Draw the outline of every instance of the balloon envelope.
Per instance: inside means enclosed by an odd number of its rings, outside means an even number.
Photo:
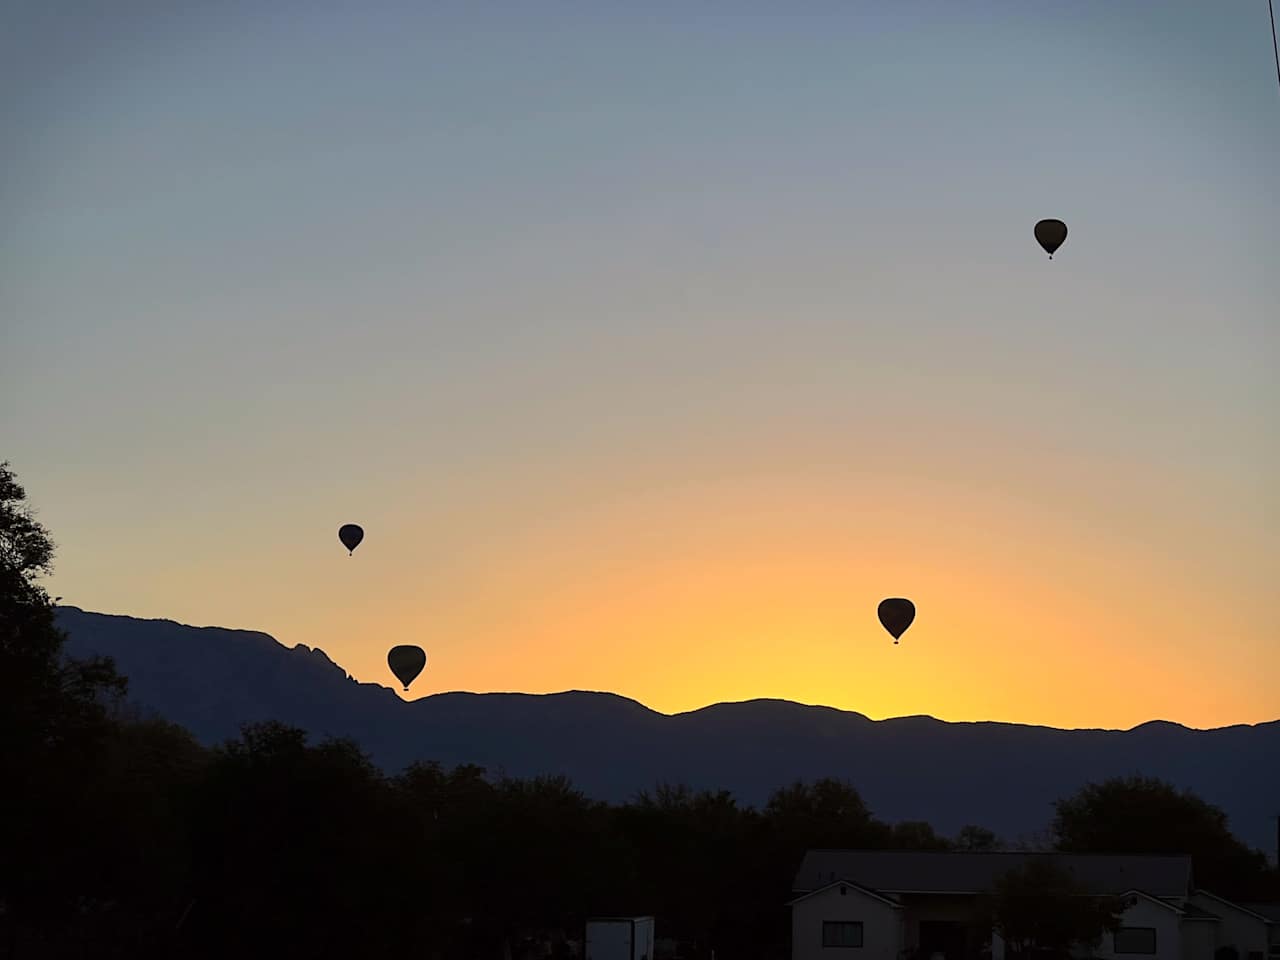
[[[364,531],[359,525],[353,524],[345,524],[339,529],[338,534],[339,539],[351,554],[364,538]]]
[[[406,692],[410,684],[424,669],[427,659],[425,651],[421,647],[410,645],[398,645],[390,650],[388,654],[388,663],[392,672],[402,683]]]
[[[902,598],[888,598],[880,602],[878,609],[878,616],[881,623],[884,627],[894,638],[895,644],[913,622],[916,613],[914,605],[910,600]]]
[[[1046,219],[1038,222],[1035,226],[1034,231],[1035,239],[1049,255],[1051,260],[1053,254],[1063,243],[1067,236],[1067,227],[1063,221],[1055,219]]]

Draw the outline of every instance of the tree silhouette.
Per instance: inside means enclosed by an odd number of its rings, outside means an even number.
[[[891,831],[886,825],[875,820],[854,785],[832,778],[823,778],[811,784],[796,782],[775,792],[768,801],[765,812],[781,836],[804,849],[820,847],[886,847],[891,839]]]
[[[985,828],[975,825],[965,825],[960,831],[954,844],[956,850],[973,851],[991,851],[999,849],[999,840],[993,832]]]
[[[1262,899],[1274,894],[1274,871],[1268,871],[1264,853],[1250,849],[1230,833],[1225,813],[1192,793],[1155,778],[1134,776],[1113,778],[1100,783],[1089,783],[1072,796],[1057,801],[1052,827],[1056,849],[1071,852],[1115,852],[1141,854],[1191,854],[1193,861],[1194,883],[1227,898]]]
[[[105,767],[105,745],[112,732],[110,712],[127,688],[109,659],[70,660],[63,657],[64,634],[55,626],[53,602],[37,580],[52,570],[54,543],[27,505],[25,492],[7,462],[0,464],[0,784],[0,901],[4,906],[3,922],[11,951],[27,939],[37,944],[56,936],[75,937],[99,913],[103,900],[94,862],[87,854],[95,838],[89,825],[95,801],[93,790]]]
[[[190,943],[221,957],[242,949],[250,938],[258,951],[298,951],[314,957],[335,950],[380,952],[398,944],[397,918],[387,912],[384,894],[405,876],[397,861],[398,849],[388,827],[396,822],[391,795],[381,775],[353,742],[334,738],[309,747],[304,731],[273,722],[245,726],[241,736],[214,750],[202,785],[193,841],[196,870],[192,891],[196,904],[187,927]]]
[[[108,660],[67,660],[51,602],[37,581],[52,563],[53,545],[26,505],[24,492],[5,463],[0,468],[0,948],[8,957],[209,960],[228,956],[331,957],[414,955],[434,960],[533,960],[536,938],[550,939],[566,957],[564,939],[581,937],[587,916],[652,913],[662,937],[684,941],[690,960],[719,956],[764,960],[787,953],[791,884],[805,851],[816,847],[991,850],[998,842],[990,830],[967,825],[952,842],[918,820],[889,825],[873,816],[854,784],[831,778],[782,786],[760,810],[742,805],[728,792],[661,783],[624,805],[593,802],[562,775],[510,779],[473,765],[414,764],[388,777],[349,739],[310,741],[306,731],[276,722],[255,723],[216,748],[202,747],[183,728],[121,706],[126,684]],[[1090,785],[1058,804],[1052,835],[1061,850],[1193,854],[1198,881],[1221,895],[1259,890],[1258,856],[1230,836],[1220,810],[1164,784],[1139,778]],[[979,906],[976,922],[1001,929],[1015,951],[1054,959],[1110,922],[1105,904],[1075,895],[1064,877],[1040,866],[1008,877]]]
[[[933,828],[929,823],[921,821],[904,821],[893,825],[891,839],[892,846],[897,849],[918,850],[949,850],[952,845],[947,839],[936,834]]]
[[[1117,897],[1092,897],[1062,868],[1046,860],[1035,859],[998,877],[994,890],[978,899],[974,927],[977,932],[988,933],[994,929],[1005,941],[1008,955],[1019,960],[1067,960],[1075,946],[1094,947],[1102,936],[1118,927],[1123,905]]]

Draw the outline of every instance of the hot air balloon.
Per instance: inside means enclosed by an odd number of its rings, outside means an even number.
[[[902,634],[909,628],[915,617],[915,607],[911,600],[901,598],[889,598],[881,601],[878,607],[878,616],[881,623],[884,627],[894,638],[894,643],[897,644]]]
[[[411,683],[422,671],[426,665],[427,657],[425,651],[420,647],[412,645],[399,645],[394,647],[389,651],[387,660],[391,670],[407,691]]]
[[[1035,226],[1034,231],[1035,239],[1049,255],[1050,260],[1056,251],[1064,242],[1067,236],[1067,227],[1063,221],[1055,219],[1047,219],[1039,221]]]
[[[338,538],[349,551],[349,555],[353,554],[354,549],[360,544],[364,536],[364,531],[359,525],[353,524],[345,524],[338,530]]]

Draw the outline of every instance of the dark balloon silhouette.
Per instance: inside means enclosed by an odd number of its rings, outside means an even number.
[[[410,645],[398,645],[390,650],[388,654],[388,664],[393,673],[402,683],[406,692],[411,683],[424,669],[427,659],[425,651],[421,647]]]
[[[359,525],[353,524],[345,524],[338,530],[338,536],[343,545],[349,549],[349,555],[353,553],[354,549],[360,544],[364,536],[364,531]]]
[[[1035,226],[1034,231],[1035,239],[1049,255],[1050,260],[1064,242],[1067,236],[1067,227],[1063,221],[1055,219],[1046,219],[1038,222]]]
[[[902,634],[907,630],[914,620],[916,611],[912,601],[902,598],[889,598],[880,602],[878,609],[878,616],[881,623],[884,627],[894,638],[894,643],[897,644]]]

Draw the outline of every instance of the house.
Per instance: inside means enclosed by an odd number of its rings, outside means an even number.
[[[1268,936],[1268,942],[1267,955],[1270,960],[1277,960],[1280,956],[1280,903],[1263,903],[1253,902],[1240,905],[1257,917],[1262,917],[1267,922]]]
[[[792,960],[825,960],[846,956],[860,960],[903,960],[907,958],[962,960],[980,955],[983,945],[970,924],[978,895],[991,890],[1000,874],[1042,857],[1065,869],[1092,895],[1125,897],[1122,927],[1086,951],[1096,960],[1213,960],[1216,949],[1235,944],[1240,960],[1276,960],[1280,953],[1256,955],[1280,944],[1280,923],[1271,915],[1277,905],[1236,905],[1194,887],[1190,857],[1037,853],[856,850],[811,850],[806,854],[792,886]],[[1004,944],[994,932],[990,938],[990,960],[1004,960]]]
[[[1230,943],[1236,946],[1240,960],[1266,960],[1269,954],[1271,958],[1280,957],[1280,904],[1235,904],[1205,891],[1195,891],[1190,899],[1193,904],[1219,917],[1222,944]]]

